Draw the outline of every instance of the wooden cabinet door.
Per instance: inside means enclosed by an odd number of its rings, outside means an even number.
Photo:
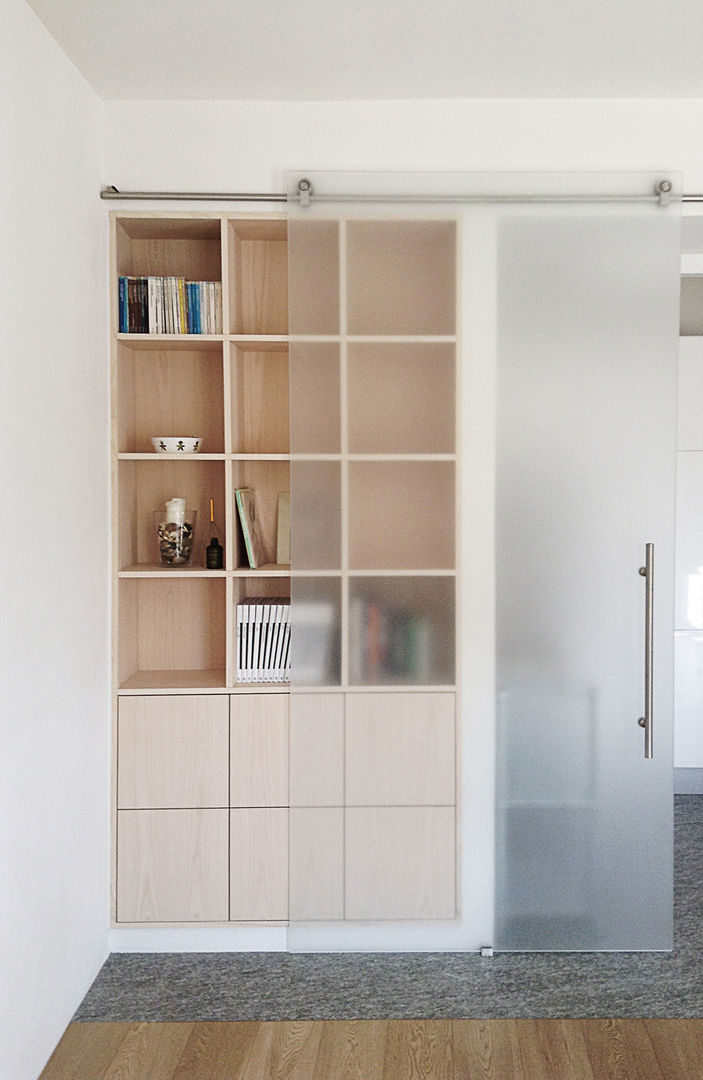
[[[453,805],[455,801],[455,701],[453,693],[375,693],[347,694],[345,754],[346,778],[346,800],[348,805],[380,806],[397,805]]]
[[[222,807],[228,806],[228,730],[229,700],[227,696],[186,695],[122,697],[119,704],[118,753],[118,805],[120,809]]]
[[[432,919],[453,919],[456,915],[455,854],[455,811],[453,807],[407,807],[355,807],[347,809],[345,815],[345,915],[349,920]]]
[[[119,922],[189,922],[228,921],[228,809],[171,809],[167,810],[121,810],[118,815],[117,918]]]
[[[232,696],[231,703],[230,772],[231,776],[230,807],[279,807],[288,805],[288,695],[276,694],[247,694]]]
[[[452,919],[456,915],[455,858],[455,697],[453,693],[395,693],[371,692],[347,695],[345,754],[346,793],[344,883],[346,919]]]
[[[230,814],[230,920],[235,921],[285,921],[288,917],[288,809],[284,807],[233,809]]]

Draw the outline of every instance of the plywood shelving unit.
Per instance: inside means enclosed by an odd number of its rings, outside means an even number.
[[[112,346],[114,515],[115,862],[114,917],[116,924],[267,922],[315,919],[453,918],[456,911],[456,766],[457,276],[456,227],[454,221],[311,220],[302,225],[279,216],[117,213],[112,216]],[[117,280],[121,274],[222,282],[222,335],[119,333]],[[285,684],[237,684],[237,602],[262,597],[292,597],[292,632],[299,658],[294,696]],[[192,562],[174,569],[160,564],[153,510],[177,495],[199,514]],[[265,552],[263,567],[250,569],[237,518],[235,489],[254,487]],[[277,496],[292,492],[292,567],[275,563]],[[199,454],[156,455],[150,439],[165,435],[202,436]],[[205,568],[211,498],[225,553],[222,570]],[[330,857],[325,882],[297,874],[309,854],[325,849]],[[295,740],[289,735],[289,696],[294,699]],[[405,729],[408,741],[400,754],[397,741]],[[322,625],[307,616],[324,611]]]

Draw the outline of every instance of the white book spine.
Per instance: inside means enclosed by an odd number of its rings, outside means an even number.
[[[253,682],[253,648],[254,626],[254,611],[251,600],[245,604],[245,624],[247,629],[246,648],[245,671],[245,682],[249,683]]]
[[[149,323],[149,334],[158,334],[157,323],[157,306],[158,278],[147,278],[147,285],[149,299],[148,301]]]
[[[283,659],[285,627],[288,605],[284,604],[279,604],[277,610],[276,647],[275,651],[274,668],[274,680],[278,683],[283,682]]]
[[[290,608],[286,609],[286,618],[284,626],[284,639],[283,662],[282,666],[283,672],[283,682],[290,682],[291,668],[291,639],[290,616]]]
[[[261,634],[263,607],[262,600],[257,600],[254,605],[253,610],[253,624],[252,659],[252,682],[261,682],[261,671],[259,654]]]
[[[259,652],[260,681],[268,683],[271,682],[271,673],[269,661],[270,655],[270,643],[272,624],[272,613],[274,610],[274,605],[269,601],[262,603],[262,611],[261,634]]]
[[[243,650],[244,640],[243,621],[244,611],[242,604],[237,604],[237,611],[236,641],[237,651],[237,682],[244,682]]]

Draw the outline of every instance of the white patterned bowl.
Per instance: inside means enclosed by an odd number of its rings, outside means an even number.
[[[202,437],[182,437],[156,437],[151,439],[154,450],[157,453],[169,454],[180,453],[196,453],[200,451],[202,444]]]

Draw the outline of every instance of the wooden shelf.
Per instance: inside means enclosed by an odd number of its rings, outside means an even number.
[[[119,685],[119,693],[147,691],[154,693],[161,693],[177,691],[222,692],[226,689],[224,669],[216,670],[202,670],[179,669],[175,670],[155,670],[137,671]]]
[[[144,451],[146,452],[120,452],[117,456],[118,460],[146,461],[172,464],[176,462],[191,461],[224,461],[229,456],[222,453],[207,453],[203,452],[193,453],[180,453],[170,454]]]
[[[248,334],[230,334],[227,339],[230,344],[242,349],[254,352],[287,352],[289,345],[289,336],[285,334],[260,334],[256,335]]]
[[[124,568],[118,571],[118,578],[125,579],[145,577],[152,578],[214,578],[227,576],[226,570],[210,570],[200,566],[169,567],[162,564],[136,564]]]
[[[117,333],[115,336],[118,343],[136,351],[167,351],[172,349],[176,351],[183,351],[193,349],[208,351],[220,351],[225,340],[224,335],[188,334],[153,334]]]
[[[233,576],[257,578],[262,577],[290,577],[291,572],[291,568],[289,564],[266,563],[255,569],[247,566],[242,566],[237,568],[232,572]]]

